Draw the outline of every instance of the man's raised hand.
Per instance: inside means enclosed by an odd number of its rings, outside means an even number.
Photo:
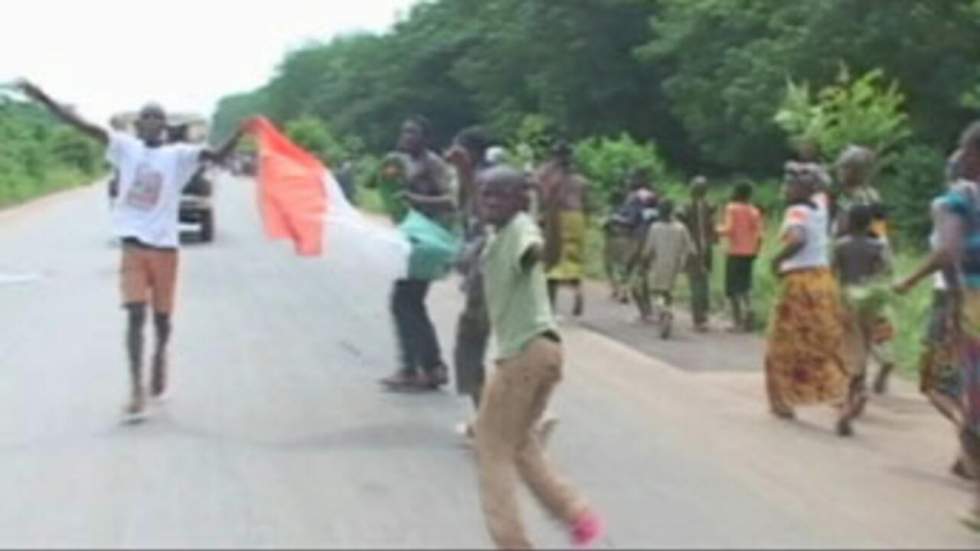
[[[44,95],[40,88],[30,81],[25,78],[20,78],[14,82],[14,87],[33,100],[39,100],[44,97]]]

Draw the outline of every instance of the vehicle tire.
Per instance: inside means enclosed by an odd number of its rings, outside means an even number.
[[[206,210],[201,215],[200,238],[202,242],[209,242],[213,241],[214,235],[214,218],[212,210]]]

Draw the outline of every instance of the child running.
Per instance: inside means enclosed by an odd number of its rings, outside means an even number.
[[[519,511],[514,475],[516,470],[538,501],[569,528],[574,544],[590,545],[602,535],[602,521],[579,493],[558,477],[545,457],[541,444],[533,429],[545,410],[552,393],[562,377],[562,346],[549,299],[546,279],[541,260],[544,242],[540,231],[526,212],[528,186],[525,176],[513,168],[499,165],[478,174],[482,210],[486,221],[495,230],[482,255],[485,297],[498,352],[497,366],[484,391],[476,424],[476,437],[481,503],[490,535],[499,549],[531,549]]]
[[[868,291],[874,284],[891,271],[891,264],[886,243],[872,232],[872,208],[864,205],[855,205],[849,209],[847,226],[848,234],[838,240],[835,245],[832,266],[842,287],[844,299],[844,331],[843,356],[851,376],[847,399],[849,406],[856,415],[862,411],[867,399],[866,376],[868,359],[875,354],[875,345],[879,345],[891,338],[892,328],[886,317],[882,314],[882,307]],[[851,418],[843,418],[836,428],[842,437],[852,434]]]

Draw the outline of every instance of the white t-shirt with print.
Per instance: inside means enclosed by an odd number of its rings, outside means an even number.
[[[110,164],[119,172],[119,196],[113,209],[112,220],[114,232],[120,238],[135,238],[150,246],[175,249],[178,245],[179,207],[182,190],[189,182],[200,165],[200,157],[203,147],[189,144],[173,144],[156,147],[149,147],[136,137],[125,133],[111,132],[106,157]]]

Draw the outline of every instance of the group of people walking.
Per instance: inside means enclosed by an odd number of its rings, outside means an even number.
[[[778,232],[778,247],[768,266],[780,285],[770,317],[764,367],[770,410],[779,419],[794,419],[796,407],[829,402],[838,409],[835,431],[846,438],[865,407],[870,389],[883,394],[896,362],[890,345],[895,333],[889,314],[890,297],[908,290],[927,274],[934,273],[936,290],[921,366],[921,389],[958,430],[964,446],[952,469],[958,476],[975,480],[980,456],[978,417],[979,348],[972,336],[976,313],[970,300],[980,260],[973,259],[973,232],[980,231],[979,175],[980,127],[968,129],[947,171],[951,190],[931,205],[936,225],[929,262],[914,274],[896,285],[886,211],[872,181],[877,162],[875,151],[856,145],[843,150],[831,171],[811,159],[786,163],[783,190],[785,206]],[[731,331],[747,332],[756,328],[751,292],[765,232],[764,214],[752,202],[752,185],[735,185],[729,202],[720,211],[709,202],[707,179],[698,176],[690,183],[690,201],[679,207],[656,192],[646,171],[636,170],[629,176],[627,196],[606,222],[606,266],[615,299],[636,304],[640,322],[656,325],[664,339],[670,335],[676,284],[681,274],[687,274],[694,331],[709,331],[710,281],[715,244],[726,240],[724,292],[731,309]],[[457,136],[445,159],[455,167],[456,187],[449,183],[431,196],[449,195],[460,208],[464,245],[457,265],[463,275],[464,309],[458,319],[454,356],[457,387],[479,410],[477,423],[465,423],[460,431],[480,443],[480,419],[485,415],[484,358],[490,332],[507,332],[496,325],[485,270],[488,238],[485,205],[481,205],[480,176],[495,168],[485,154],[491,142],[478,129],[468,129]],[[558,289],[568,285],[574,293],[573,315],[582,316],[585,307],[582,286],[586,226],[589,212],[588,183],[575,169],[567,144],[556,145],[553,158],[539,168],[523,171],[527,189],[521,210],[534,213],[542,231],[540,261],[548,299],[537,312],[524,303],[525,317],[554,320]],[[444,385],[445,377],[417,381],[405,368],[384,382],[399,389]],[[543,407],[522,430],[544,443],[555,419],[545,417]],[[980,515],[980,485],[977,506],[965,520],[976,527]],[[433,373],[445,373],[441,359],[434,359]],[[879,366],[872,384],[868,381],[871,362]],[[398,320],[398,300],[392,306]]]
[[[452,358],[457,390],[472,402],[476,417],[460,430],[476,447],[480,497],[490,536],[501,549],[532,547],[517,510],[516,473],[535,497],[566,526],[574,544],[593,544],[603,533],[603,520],[583,496],[554,472],[543,451],[556,419],[547,415],[548,401],[563,376],[562,338],[555,315],[560,288],[573,290],[572,315],[581,316],[586,308],[582,284],[589,209],[588,181],[575,170],[570,147],[560,141],[542,166],[514,168],[489,151],[493,142],[478,126],[462,130],[442,156],[431,149],[431,128],[425,117],[413,116],[403,123],[395,151],[384,160],[379,188],[384,206],[394,222],[432,230],[437,239],[412,239],[409,271],[391,289],[391,310],[400,354],[398,369],[380,382],[390,390],[418,392],[444,387],[451,378],[425,301],[432,284],[452,264],[462,276],[463,308],[458,317]],[[781,283],[771,317],[765,359],[766,390],[772,415],[792,420],[796,407],[828,402],[838,407],[837,433],[848,436],[867,399],[867,367],[872,358],[881,366],[873,386],[883,392],[895,363],[888,344],[894,332],[886,311],[887,293],[905,293],[927,278],[934,278],[934,297],[921,365],[921,389],[955,426],[963,448],[953,471],[978,481],[980,469],[980,122],[967,127],[948,166],[948,189],[930,205],[935,228],[929,257],[914,272],[894,285],[886,216],[879,196],[870,184],[876,154],[858,145],[845,150],[835,165],[838,187],[822,165],[809,161],[786,163],[783,191],[786,205],[779,231],[779,246],[769,267]],[[689,202],[680,207],[656,193],[647,173],[639,169],[630,176],[628,196],[607,223],[607,265],[615,299],[635,302],[641,322],[659,325],[663,337],[669,336],[674,288],[681,273],[687,273],[694,330],[708,331],[713,247],[726,239],[725,293],[730,302],[734,332],[753,329],[752,280],[764,233],[763,214],[751,203],[752,186],[738,185],[721,213],[708,201],[708,183],[702,176],[691,181]],[[125,411],[136,416],[145,409],[143,326],[151,313],[156,334],[149,389],[153,397],[167,390],[166,362],[177,269],[177,210],[181,190],[203,163],[225,160],[249,126],[248,121],[219,149],[164,142],[166,114],[159,105],[147,105],[138,114],[135,137],[93,126],[26,81],[21,89],[63,120],[105,145],[117,177],[119,198],[112,213],[115,232],[122,241],[121,291],[127,322],[125,341],[133,389]],[[974,506],[963,520],[980,530],[980,481]],[[491,335],[496,338],[494,371],[485,369]],[[460,246],[437,246],[440,241],[462,240]]]
[[[929,256],[913,273],[892,283],[894,277],[886,216],[878,192],[869,184],[876,164],[874,151],[858,146],[847,147],[835,164],[839,188],[832,196],[831,177],[818,162],[791,162],[786,165],[784,192],[787,204],[780,230],[780,247],[772,261],[772,270],[780,276],[781,288],[772,312],[765,362],[767,392],[772,413],[779,418],[792,419],[798,406],[825,403],[837,407],[836,431],[848,437],[867,400],[868,365],[873,358],[880,366],[872,387],[882,393],[896,361],[889,346],[894,330],[887,311],[892,296],[903,294],[932,276],[935,290],[920,368],[920,388],[943,415],[952,421],[963,447],[951,470],[975,485],[975,503],[961,518],[969,527],[980,529],[980,375],[980,349],[976,335],[980,334],[980,204],[980,122],[966,128],[946,170],[947,190],[930,205],[934,226]]]
[[[670,335],[673,318],[671,307],[674,301],[676,285],[681,274],[687,275],[692,324],[695,332],[704,333],[709,330],[711,277],[715,247],[723,239],[728,241],[725,268],[725,294],[730,304],[732,315],[731,331],[750,331],[754,324],[751,296],[753,266],[761,246],[764,229],[762,213],[751,203],[752,187],[746,183],[737,185],[720,218],[717,209],[708,199],[708,181],[702,176],[695,177],[690,184],[690,201],[679,207],[670,199],[660,197],[651,184],[648,172],[637,168],[629,178],[629,193],[605,223],[606,244],[605,263],[614,299],[635,304],[640,322],[656,325],[664,339]]]
[[[780,419],[794,419],[796,407],[824,403],[837,407],[836,433],[849,437],[867,402],[869,391],[884,393],[896,362],[892,348],[895,331],[889,305],[931,273],[934,291],[920,364],[920,388],[937,410],[954,424],[963,446],[951,472],[964,479],[977,480],[980,469],[980,352],[975,334],[980,335],[980,317],[973,296],[980,282],[980,224],[980,123],[968,127],[946,170],[948,190],[930,205],[935,230],[930,240],[932,252],[922,267],[897,284],[885,205],[872,183],[877,163],[876,152],[855,144],[844,149],[830,171],[812,157],[785,164],[783,194],[785,205],[778,231],[778,244],[768,267],[778,280],[778,293],[769,318],[764,369],[770,411]],[[724,291],[731,307],[732,331],[750,331],[755,326],[751,298],[755,261],[763,245],[764,216],[751,202],[752,186],[739,183],[720,216],[707,201],[704,178],[695,178],[689,187],[690,202],[679,209],[653,189],[645,172],[636,170],[628,180],[628,193],[606,222],[606,266],[614,300],[635,303],[641,322],[657,324],[662,338],[670,335],[672,293],[680,273],[688,276],[692,320],[695,331],[706,331],[712,246],[727,239]],[[963,521],[980,528],[980,489],[977,485],[977,503]],[[873,381],[869,381],[871,362],[879,365]]]

